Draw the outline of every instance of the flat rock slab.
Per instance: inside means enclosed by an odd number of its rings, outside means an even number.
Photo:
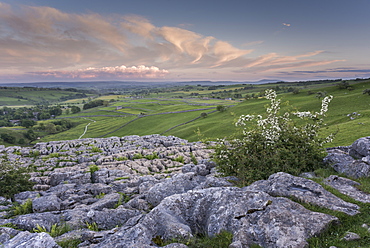
[[[364,192],[355,187],[360,185],[361,184],[352,180],[334,175],[332,175],[325,179],[324,178],[324,183],[336,189],[343,194],[347,195],[355,200],[365,203],[370,203],[370,194]]]
[[[159,236],[166,240],[176,238],[188,238],[200,233],[212,236],[224,230],[232,232],[234,236],[232,245],[242,245],[239,247],[248,247],[253,244],[257,244],[263,247],[306,247],[308,244],[306,240],[311,237],[319,234],[327,228],[329,224],[338,220],[337,218],[323,213],[313,212],[286,198],[278,197],[273,197],[264,192],[249,191],[233,187],[216,187],[207,189],[191,190],[182,194],[177,194],[167,197],[155,208],[141,219],[134,225],[124,225],[114,234],[99,244],[99,248],[116,247],[156,247],[152,241],[153,238]]]
[[[359,206],[355,204],[349,203],[337,197],[331,193],[327,191],[319,184],[311,180],[299,177],[293,176],[286,173],[280,172],[272,175],[266,180],[261,180],[254,183],[244,188],[246,190],[253,190],[266,192],[272,196],[292,197],[302,202],[312,204],[321,207],[337,211],[343,212],[349,215],[356,215],[359,211]]]
[[[44,232],[40,233],[31,233],[27,231],[18,233],[14,238],[13,238],[6,242],[6,243],[2,244],[2,247],[9,248],[28,248],[32,247],[43,248],[60,248],[60,247],[54,240],[50,235]]]

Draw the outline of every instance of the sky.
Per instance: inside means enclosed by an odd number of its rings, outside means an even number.
[[[154,82],[173,81],[256,81],[264,79],[271,79],[291,81],[345,78],[370,78],[370,0],[177,0],[0,0],[0,83],[56,81],[150,81]]]

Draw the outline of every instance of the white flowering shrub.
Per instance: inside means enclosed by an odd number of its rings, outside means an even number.
[[[312,171],[321,167],[325,152],[322,145],[333,140],[333,134],[323,138],[319,136],[319,131],[323,124],[323,119],[328,110],[328,106],[333,97],[329,95],[322,100],[321,110],[318,112],[287,112],[281,115],[279,114],[280,106],[280,101],[277,97],[276,92],[272,90],[266,90],[265,94],[270,103],[266,110],[266,116],[258,115],[241,115],[235,125],[243,127],[242,133],[231,139],[227,140],[221,140],[219,145],[215,149],[214,159],[218,165],[218,170],[225,176],[237,176],[243,186],[256,180],[265,179],[272,174],[281,171],[296,175],[302,172]],[[293,120],[292,115],[298,117]],[[298,122],[297,119],[305,120]],[[254,125],[249,124],[254,121]]]

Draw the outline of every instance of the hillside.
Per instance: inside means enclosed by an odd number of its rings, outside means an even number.
[[[166,135],[172,135],[193,141],[201,139],[208,139],[213,140],[231,135],[235,132],[234,122],[241,114],[261,114],[265,112],[264,106],[269,102],[260,97],[242,101],[238,100],[228,100],[209,98],[214,90],[189,89],[187,92],[174,90],[166,93],[160,93],[162,98],[149,98],[157,94],[148,95],[148,98],[138,99],[116,98],[115,102],[104,108],[96,108],[73,115],[65,116],[81,122],[78,126],[68,131],[55,135],[47,136],[41,140],[75,139],[82,133],[87,124],[91,122],[84,137],[101,137],[134,135],[146,135],[155,133]],[[333,95],[334,99],[329,106],[328,116],[325,121],[326,127],[323,134],[336,133],[336,137],[331,146],[348,145],[358,138],[368,135],[370,120],[370,111],[368,107],[370,103],[370,96],[362,93],[366,89],[370,89],[370,81],[350,82],[351,90],[341,89],[337,86],[337,82],[315,85],[288,84],[284,86],[280,85],[259,85],[252,89],[248,89],[243,85],[224,86],[241,95],[252,94],[258,94],[252,92],[262,92],[266,88],[278,89],[278,96],[284,102],[301,111],[319,111],[321,102],[317,96],[318,92],[323,92],[327,95]],[[291,87],[298,89],[299,93],[283,92]],[[219,105],[225,106],[227,111],[215,111]],[[190,98],[193,93],[203,94],[195,98]],[[203,112],[205,117],[199,118]],[[286,106],[282,111],[290,108]],[[218,89],[222,92],[226,89]]]
[[[89,94],[85,91],[78,92],[77,90],[73,89],[38,88],[34,87],[15,87],[1,86],[0,84],[0,106],[11,106],[11,107],[32,105],[43,104],[53,104],[60,103],[69,99],[76,99],[91,96],[91,94]]]
[[[212,81],[199,84],[182,84],[164,88],[154,87],[143,90],[141,85],[124,94],[120,94],[120,89],[105,95],[96,93],[83,98],[69,99],[63,101],[59,99],[78,97],[81,93],[69,91],[52,89],[37,91],[18,90],[20,95],[13,96],[12,101],[6,101],[17,90],[13,88],[0,90],[4,96],[0,96],[0,101],[15,104],[28,103],[42,99],[46,99],[51,102],[56,101],[63,107],[63,114],[56,118],[67,119],[73,123],[73,127],[65,131],[50,132],[38,131],[38,126],[45,125],[54,120],[39,121],[33,129],[41,139],[37,141],[67,140],[71,139],[134,135],[146,135],[153,134],[172,135],[192,141],[203,139],[213,140],[232,135],[236,130],[234,123],[241,114],[263,114],[265,105],[269,102],[262,97],[265,89],[270,88],[275,89],[282,101],[301,111],[319,111],[323,95],[334,95],[334,100],[330,103],[328,115],[325,121],[326,127],[322,134],[336,133],[336,138],[330,146],[348,145],[358,138],[368,135],[369,125],[369,112],[370,96],[362,93],[366,89],[370,89],[370,80],[331,80],[300,82],[280,82],[268,84],[223,84],[211,85]],[[75,114],[71,114],[71,106],[77,106],[82,109],[85,102],[99,99],[107,101],[109,105],[83,110]],[[12,128],[0,128],[0,133],[4,132],[15,135],[17,140],[22,139],[23,133],[28,131],[19,126]],[[223,106],[223,111],[217,111],[218,106]],[[282,112],[292,107],[283,106]],[[1,140],[0,144],[11,145]],[[23,137],[24,141],[29,142],[27,138]]]

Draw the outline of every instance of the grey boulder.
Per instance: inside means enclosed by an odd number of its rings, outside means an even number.
[[[292,197],[302,202],[311,204],[319,206],[325,208],[337,211],[343,212],[349,215],[354,215],[359,213],[359,206],[345,201],[327,191],[319,184],[311,180],[299,177],[293,176],[289,174],[283,172],[279,172],[270,176],[267,180],[263,180],[257,181],[243,189],[250,190],[263,191],[273,196]]]
[[[264,247],[307,247],[307,239],[322,232],[332,222],[338,218],[322,213],[312,212],[286,198],[273,197],[264,192],[250,191],[232,187],[200,189],[202,190],[191,190],[186,193],[172,195],[166,198],[155,208],[149,213],[137,221],[135,225],[124,225],[116,233],[98,245],[101,247],[110,247],[114,244],[118,247],[156,247],[151,239],[158,236],[166,240],[176,238],[188,238],[200,233],[212,236],[224,230],[234,233],[233,245],[242,244],[242,248],[254,244]]]

